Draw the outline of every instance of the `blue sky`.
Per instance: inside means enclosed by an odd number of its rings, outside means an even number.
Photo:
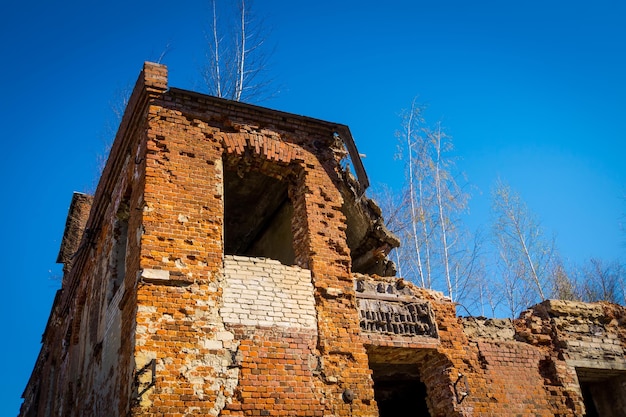
[[[624,234],[619,231],[620,216],[626,211],[626,151],[626,4],[619,1],[397,1],[302,1],[256,0],[255,8],[272,28],[270,40],[276,47],[271,70],[281,92],[262,105],[350,125],[372,183],[400,187],[404,167],[394,159],[400,111],[416,96],[429,107],[425,116],[433,123],[439,120],[455,140],[460,167],[475,186],[469,222],[472,227],[487,224],[489,212],[488,192],[497,176],[509,182],[539,216],[546,231],[555,234],[563,257],[576,262],[594,256],[608,259],[625,258]],[[171,87],[200,89],[199,69],[204,56],[204,33],[208,16],[208,2],[193,0],[175,3],[158,0],[36,2],[7,3],[0,18],[3,94],[0,104],[5,198],[0,217],[5,236],[1,244],[5,258],[2,310],[4,342],[0,346],[0,356],[5,359],[0,384],[0,415],[17,415],[21,395],[37,355],[60,272],[55,261],[72,192],[94,190],[98,159],[110,134],[111,106],[120,91],[135,81],[144,60],[156,60],[169,42],[172,47],[162,62],[169,66]]]

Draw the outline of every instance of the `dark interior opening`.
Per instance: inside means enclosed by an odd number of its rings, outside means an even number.
[[[293,207],[288,196],[288,183],[278,180],[255,171],[243,172],[225,170],[224,177],[224,253],[230,255],[240,255],[254,257],[263,257],[277,260],[286,265],[293,265],[295,257],[293,246],[293,234],[291,228],[291,222],[293,215]]]
[[[586,411],[585,417],[614,417],[623,416],[623,412],[626,408],[626,371],[622,370],[599,369],[593,368],[576,368],[580,386]]]
[[[581,381],[580,386],[582,393],[586,412],[585,417],[599,417],[599,415],[592,397],[592,394],[590,384],[582,382]]]
[[[370,364],[373,374],[375,399],[378,405],[379,413],[379,417],[400,416],[430,416],[426,400],[427,394],[426,386],[420,379],[418,365],[414,364]]]
[[[107,287],[107,304],[111,302],[119,288],[123,285],[126,272],[126,261],[128,241],[128,233],[130,213],[130,197],[131,189],[129,188],[125,191],[123,199],[120,203],[115,218],[113,230],[113,242],[110,278]]]

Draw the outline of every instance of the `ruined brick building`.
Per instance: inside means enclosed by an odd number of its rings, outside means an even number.
[[[626,310],[607,303],[587,304],[550,300],[533,307],[515,321],[457,318],[454,304],[439,293],[418,288],[399,278],[385,255],[400,242],[384,228],[379,208],[362,194],[368,182],[347,126],[207,96],[167,86],[166,67],[146,62],[136,84],[95,195],[74,194],[58,259],[64,266],[64,276],[44,334],[42,349],[23,395],[22,416],[396,416],[624,416],[626,407]],[[355,177],[342,162],[348,160]]]

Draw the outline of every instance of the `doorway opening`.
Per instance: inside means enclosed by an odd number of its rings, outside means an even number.
[[[576,368],[579,383],[586,411],[585,417],[616,417],[621,416],[626,407],[626,371],[622,370],[599,369],[587,368]]]
[[[378,363],[370,363],[374,385],[374,396],[379,408],[379,417],[385,417],[407,415],[423,417],[430,417],[427,402],[427,392],[426,385],[421,381],[419,369],[417,364],[400,364]]]

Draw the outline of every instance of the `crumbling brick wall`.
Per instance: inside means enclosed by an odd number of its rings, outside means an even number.
[[[389,369],[410,374],[406,383],[424,384],[424,410],[432,416],[576,416],[584,413],[585,388],[602,410],[623,393],[626,312],[620,306],[549,301],[532,308],[514,322],[457,318],[455,304],[439,293],[417,287],[401,279],[356,273],[351,270],[391,272],[394,266],[384,257],[397,240],[386,232],[375,206],[360,194],[362,186],[340,167],[346,153],[338,133],[349,134],[347,127],[167,87],[167,69],[161,65],[146,63],[131,97],[95,196],[74,202],[59,259],[65,263],[63,285],[56,298],[37,363],[25,391],[21,415],[258,416],[376,416],[393,386],[377,397],[377,382],[389,382]],[[226,252],[225,193],[227,179],[253,177],[279,185],[286,209],[277,210],[281,226],[254,244],[282,246],[274,251],[285,264],[248,253]],[[607,399],[596,392],[598,377],[612,383]],[[348,225],[363,232],[349,235]]]
[[[63,361],[62,356],[66,354],[73,335],[71,324],[61,313],[61,302],[63,298],[63,293],[60,289],[55,296],[51,313],[42,338],[42,347],[33,370],[31,377],[23,394],[24,401],[20,412],[33,416],[49,413],[55,413],[67,407],[73,398],[74,382],[67,372],[68,361]],[[70,204],[61,246],[56,262],[63,264],[63,275],[62,286],[68,285],[67,279],[71,270],[75,255],[79,249],[93,200],[92,196],[81,193],[74,193]],[[63,394],[63,402],[56,404],[56,398]]]
[[[146,154],[138,157],[146,159],[146,182],[143,205],[143,233],[141,239],[141,280],[137,288],[138,324],[134,354],[137,371],[154,358],[156,362],[156,383],[144,393],[133,409],[133,413],[191,413],[217,415],[237,399],[231,391],[233,384],[232,352],[220,338],[227,334],[224,319],[219,312],[225,302],[222,280],[223,233],[223,169],[255,170],[271,177],[289,180],[289,195],[294,211],[292,226],[294,238],[295,264],[311,272],[312,294],[316,301],[317,333],[302,335],[305,362],[293,365],[307,372],[306,393],[300,392],[301,404],[321,402],[325,413],[375,415],[366,354],[360,344],[352,284],[349,272],[350,258],[345,239],[345,219],[341,211],[342,198],[338,190],[340,168],[332,150],[324,145],[333,141],[333,129],[302,119],[285,120],[284,116],[261,111],[244,105],[232,110],[230,103],[213,99],[213,111],[207,111],[206,97],[179,90],[171,89],[149,107]],[[280,408],[295,398],[286,390],[272,393],[276,405],[267,413],[288,415],[298,408]],[[242,400],[240,414],[254,414],[267,406]],[[350,404],[343,401],[341,395],[348,386],[357,393],[357,400]],[[320,365],[312,369],[307,355],[320,356]],[[243,360],[239,382],[250,379]],[[235,340],[231,344],[239,343],[240,348],[259,338]],[[201,387],[200,378],[213,383]],[[234,390],[246,396],[247,390]],[[297,412],[306,414],[304,407]]]
[[[516,322],[518,332],[521,338],[535,345],[551,345],[563,352],[567,359],[578,366],[595,367],[600,368],[608,363],[612,363],[619,367],[623,367],[626,362],[624,358],[626,333],[626,317],[622,307],[609,303],[587,303],[559,300],[548,300],[524,312]]]
[[[355,284],[361,312],[362,336],[371,364],[418,366],[420,381],[426,385],[428,410],[431,416],[472,415],[507,415],[575,416],[582,415],[584,407],[574,368],[581,365],[580,355],[590,358],[603,357],[602,361],[595,364],[598,369],[621,369],[623,358],[615,354],[624,343],[623,326],[624,309],[618,306],[569,303],[551,300],[528,311],[518,320],[489,320],[482,318],[457,318],[453,303],[441,294],[416,287],[404,281],[392,278],[375,278],[355,273]],[[397,306],[428,302],[434,312],[437,338],[428,330],[421,335],[410,335],[391,330],[391,326],[381,325],[378,331],[371,330],[367,323],[385,318],[365,316],[371,300],[377,300],[381,311],[392,312],[396,319],[403,314]],[[594,341],[589,329],[594,329],[601,337],[595,336],[596,345],[578,349],[582,339]],[[619,374],[610,386],[619,391]],[[601,348],[599,340],[604,340],[608,346]]]
[[[599,407],[607,407],[600,415],[619,415],[625,404],[620,404],[626,393],[626,390],[620,381],[626,376],[626,359],[624,354],[626,346],[626,310],[621,306],[605,302],[595,303],[587,303],[559,300],[547,300],[522,313],[520,317],[515,323],[518,338],[527,343],[544,348],[549,354],[549,359],[544,364],[546,384],[551,386],[554,399],[560,398],[559,402],[561,409],[567,408],[573,410],[578,415],[582,415],[585,409],[580,386],[589,379],[596,385],[600,384],[606,393],[613,391],[612,400],[601,401],[598,396],[594,395]]]
[[[37,399],[31,403],[24,401],[21,415],[38,416],[50,415],[83,416],[126,415],[129,411],[133,393],[133,359],[131,354],[135,324],[136,302],[129,302],[133,297],[139,265],[139,249],[142,226],[141,212],[144,181],[143,168],[137,156],[142,150],[139,139],[146,123],[139,115],[144,113],[149,95],[162,90],[164,69],[147,65],[152,71],[143,71],[132,95],[101,180],[97,188],[86,222],[76,225],[71,212],[59,260],[64,263],[64,274],[62,286],[54,303],[49,323],[50,337],[45,339],[38,361],[42,370],[40,374],[34,373],[26,389]],[[71,235],[76,233],[76,226],[82,231],[79,246]]]
[[[237,348],[231,351],[231,367],[239,372],[234,394],[221,415],[247,415],[257,413],[264,415],[292,415],[305,414],[316,415],[319,411],[315,380],[319,365],[319,356],[315,354],[317,330],[311,275],[310,270],[282,265],[276,260],[238,256],[226,256],[224,261],[223,304],[220,311],[226,326],[233,336]]]

